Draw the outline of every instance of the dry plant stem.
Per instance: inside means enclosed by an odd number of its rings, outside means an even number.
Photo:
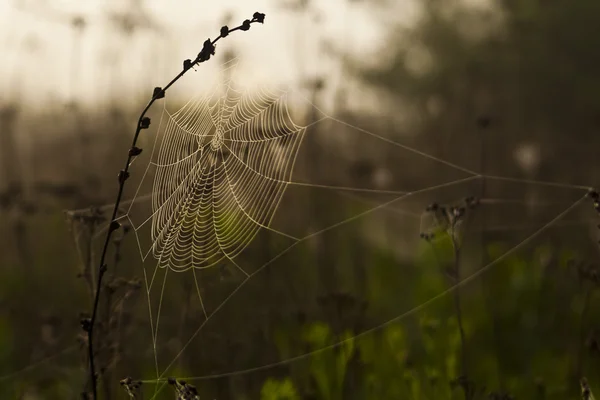
[[[93,238],[96,232],[96,222],[91,218],[89,225],[89,232],[88,234],[86,259],[83,274],[84,279],[85,279],[89,289],[90,298],[93,299],[94,297],[94,291],[93,272],[92,274],[93,266]]]
[[[108,362],[107,369],[108,374],[103,374],[104,380],[104,384],[107,396],[106,399],[109,400],[113,397],[113,393],[110,384],[112,381],[114,369],[115,370],[119,360],[117,355],[119,345],[120,329],[120,323],[116,327],[116,332],[106,332],[115,336],[116,338],[111,337],[109,344],[111,348],[115,353],[111,354],[111,358]],[[113,292],[109,290],[109,294],[107,297],[106,306],[105,323],[106,329],[112,331],[111,320],[111,316],[113,313]],[[122,240],[119,240],[114,243],[115,249],[113,264],[114,265],[112,283],[114,283],[114,278],[121,255],[121,246]],[[120,315],[119,316],[119,322],[120,320]]]
[[[460,297],[460,291],[459,288],[454,291],[454,300],[455,310],[461,343],[461,372],[464,377],[468,378],[466,363],[466,343],[464,330],[462,322],[462,315]],[[460,269],[460,265],[459,261],[460,257],[460,247],[456,240],[454,226],[450,233],[454,256],[454,269],[455,279],[458,284],[461,280]],[[465,399],[469,400],[471,391],[469,385],[463,386],[465,394]]]
[[[461,346],[461,375],[467,379],[467,383],[462,386],[466,400],[471,400],[473,393],[472,387],[469,387],[466,363],[466,340],[462,320],[462,313],[459,287],[453,293],[455,312],[460,336]],[[460,245],[456,239],[455,226],[452,226],[449,233],[447,233],[450,238],[453,251],[453,270],[450,272],[442,271],[446,276],[456,284],[461,283],[460,266]],[[437,264],[441,266],[440,260],[434,246],[430,243]]]
[[[108,248],[113,232],[119,227],[115,225],[117,215],[124,190],[124,185],[127,180],[129,167],[133,158],[136,156],[130,151],[128,154],[124,169],[120,172],[119,187],[110,220],[111,222],[106,237],[102,251],[99,265],[98,278],[92,314],[86,330],[88,334],[88,352],[93,399],[97,400],[97,382],[94,358],[93,338],[95,323],[97,315],[102,281],[107,269],[105,262]],[[143,122],[146,114],[155,101],[165,96],[167,90],[187,72],[195,66],[208,60],[214,53],[214,46],[220,39],[237,30],[247,30],[249,24],[264,21],[264,14],[258,15],[256,13],[252,20],[246,20],[244,24],[221,33],[216,39],[209,41],[212,52],[206,53],[206,42],[203,49],[194,60],[184,64],[183,70],[179,73],[163,88],[157,88],[152,98],[142,111],[139,117],[136,129],[132,142],[131,149],[136,148],[137,140],[142,129],[144,129]]]

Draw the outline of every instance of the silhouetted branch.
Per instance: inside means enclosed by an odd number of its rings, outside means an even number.
[[[145,116],[147,112],[157,99],[164,98],[166,91],[188,71],[197,65],[210,59],[215,53],[215,46],[218,41],[233,32],[239,30],[248,31],[252,23],[264,23],[265,15],[261,13],[255,12],[251,20],[247,19],[240,26],[230,29],[226,26],[221,28],[220,35],[214,40],[207,39],[204,43],[201,51],[194,60],[184,60],[183,70],[174,77],[164,88],[158,87],[154,89],[153,96],[140,115],[125,166],[118,174],[119,187],[114,206],[110,224],[101,255],[96,290],[91,318],[82,321],[82,327],[88,336],[88,352],[93,399],[97,400],[97,379],[94,358],[93,335],[98,309],[102,280],[107,270],[106,259],[107,250],[113,233],[121,227],[116,219],[124,189],[125,183],[129,177],[129,167],[133,158],[140,154],[143,150],[136,146],[141,130],[150,128],[150,118]]]

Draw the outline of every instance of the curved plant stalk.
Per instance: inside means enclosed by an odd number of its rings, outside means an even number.
[[[264,23],[265,16],[263,13],[255,12],[252,19],[245,20],[241,25],[231,29],[224,25],[221,29],[219,36],[213,40],[208,39],[204,42],[202,50],[194,60],[185,60],[183,64],[183,70],[176,75],[164,88],[159,87],[155,88],[151,99],[140,114],[135,132],[125,165],[118,175],[119,187],[110,221],[111,221],[106,237],[101,255],[95,296],[91,318],[87,318],[81,321],[82,327],[87,333],[88,339],[88,352],[92,393],[93,399],[97,400],[97,379],[94,361],[93,337],[103,278],[107,270],[107,266],[105,262],[108,248],[113,232],[120,228],[120,224],[116,219],[124,189],[125,183],[129,177],[129,167],[133,159],[143,151],[136,146],[141,130],[150,128],[150,118],[145,116],[148,111],[155,101],[165,97],[166,91],[188,71],[201,63],[209,60],[215,53],[215,44],[221,39],[238,30],[247,31],[252,23]]]

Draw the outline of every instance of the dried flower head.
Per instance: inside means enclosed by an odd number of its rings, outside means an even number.
[[[251,25],[251,21],[247,19],[247,20],[244,21],[240,28],[240,29],[244,31],[248,31],[249,30]]]
[[[203,47],[199,54],[198,53],[197,62],[204,62],[209,60],[212,55],[215,55],[216,48],[214,44],[211,40],[210,38],[204,42]]]
[[[264,13],[256,12],[253,15],[253,20],[260,23],[264,23],[265,18],[265,14]]]

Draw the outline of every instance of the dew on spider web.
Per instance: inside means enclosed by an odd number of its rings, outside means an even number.
[[[151,354],[146,354],[156,368],[155,379],[176,373],[197,376],[234,372],[299,361],[295,358],[337,343],[334,336],[314,347],[282,331],[283,327],[295,327],[286,332],[302,332],[302,327],[326,320],[338,332],[379,334],[388,325],[423,312],[447,315],[452,296],[442,276],[426,289],[416,289],[419,280],[440,272],[434,267],[445,262],[448,228],[425,208],[434,203],[447,208],[463,205],[465,196],[478,197],[478,204],[456,228],[468,266],[461,272],[470,281],[493,268],[507,274],[503,261],[512,254],[529,254],[542,243],[569,229],[573,243],[589,234],[589,216],[580,202],[584,187],[566,184],[552,185],[502,176],[480,175],[473,165],[476,160],[442,159],[382,132],[368,130],[328,115],[294,93],[265,89],[253,98],[226,78],[215,96],[195,96],[187,105],[165,106],[145,139],[145,151],[132,167],[135,189],[120,216],[132,225],[127,251],[136,250],[144,276]],[[430,264],[423,259],[439,252],[440,259]],[[433,240],[423,242],[420,233],[435,233]],[[335,317],[338,307],[344,308],[344,318]],[[320,218],[307,217],[314,211]]]

